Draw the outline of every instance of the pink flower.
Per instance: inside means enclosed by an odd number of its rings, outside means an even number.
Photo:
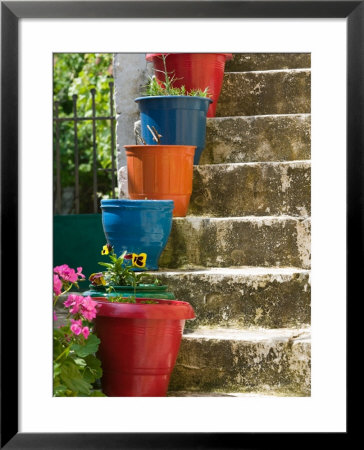
[[[73,314],[77,314],[79,311],[80,305],[82,304],[84,297],[80,296],[81,295],[70,294],[67,299],[64,303],[64,306],[70,308],[70,313]]]
[[[53,320],[56,321],[58,320],[58,318],[54,310],[53,313]]]
[[[81,273],[82,271],[82,267],[78,267],[77,270],[76,276],[77,275],[81,278],[85,278],[85,275]]]
[[[97,308],[97,302],[93,301],[89,296],[85,297],[78,295],[70,294],[64,304],[65,307],[70,308],[70,313],[75,314],[79,313],[82,317],[89,321],[93,320],[97,314],[96,306]]]
[[[53,288],[54,293],[57,297],[58,296],[61,294],[62,287],[62,283],[58,276],[59,275],[54,275]]]
[[[71,324],[72,322],[71,328],[70,326],[72,332],[76,335],[80,335],[82,331],[82,322],[81,320],[77,320],[71,319]]]
[[[74,283],[78,281],[79,277],[81,278],[85,278],[85,276],[81,273],[82,269],[82,267],[78,267],[77,270],[77,274],[74,269],[71,268],[66,264],[63,265],[54,267],[54,273],[58,274],[60,278],[67,282]]]
[[[86,325],[86,327],[83,327],[82,332],[83,335],[85,339],[87,339],[90,333],[89,329]]]
[[[97,302],[93,301],[90,296],[88,296],[83,298],[83,301],[81,307],[81,313],[85,318],[85,319],[90,321],[94,319],[96,317],[97,313],[96,308]]]
[[[80,299],[83,300],[83,297],[78,295],[72,294],[70,294],[67,299],[64,303],[64,306],[67,307],[74,306],[76,302],[76,301],[80,303]]]

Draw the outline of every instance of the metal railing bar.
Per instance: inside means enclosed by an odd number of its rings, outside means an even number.
[[[60,146],[60,124],[58,121],[56,124],[56,195],[55,210],[56,214],[61,214],[61,169]],[[59,102],[55,102],[55,118],[57,118],[59,113]]]
[[[94,213],[97,213],[97,162],[96,139],[96,122],[97,121],[93,120],[92,124],[93,130],[93,203]],[[96,111],[95,98],[96,89],[94,87],[92,90],[91,88],[92,102],[92,115],[93,119],[95,119],[96,115]]]
[[[79,157],[78,144],[77,121],[77,95],[75,94],[72,96],[73,100],[74,125],[74,149],[75,153],[74,157],[75,167],[75,214],[79,214],[80,210],[79,187]]]

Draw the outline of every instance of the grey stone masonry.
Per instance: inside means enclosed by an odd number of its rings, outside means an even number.
[[[189,302],[193,306],[196,316],[196,320],[188,321],[186,325],[189,329],[203,326],[218,327],[249,328],[253,327],[276,328],[299,328],[310,324],[310,297],[311,293],[310,272],[304,269],[294,268],[278,268],[241,267],[237,268],[217,268],[189,271],[182,270],[153,272],[163,283],[173,287],[173,291],[177,299],[182,299]]]
[[[118,182],[119,198],[128,197],[127,175],[125,150],[122,146],[126,145],[135,144],[135,137],[133,124],[139,117],[139,112],[137,104],[133,100],[141,95],[143,88],[146,84],[148,71],[144,53],[128,53],[124,54],[115,54],[113,60],[113,70],[115,82],[115,92],[114,97],[116,109],[116,135]]]
[[[185,335],[181,347],[171,379],[169,390],[190,390],[213,391],[224,386],[225,392],[244,391],[261,391],[280,390],[287,393],[294,392],[296,396],[310,396],[310,333],[304,329],[294,329],[249,330],[235,329],[224,330],[218,329],[201,329]]]
[[[246,162],[308,160],[311,156],[311,118],[309,114],[294,114],[288,115],[239,116],[233,117],[208,118],[206,130],[206,144],[200,160],[200,164],[212,164]]]
[[[232,267],[243,266],[284,267],[288,266],[310,268],[310,219],[302,219],[285,216],[276,216],[256,217],[252,216],[240,217],[216,218],[188,216],[184,218],[174,218],[171,233],[166,247],[161,256],[159,263],[162,268],[170,268]]]
[[[310,70],[302,69],[287,69],[289,70],[246,72],[231,72],[225,73],[223,85],[216,111],[216,116],[248,116],[272,114],[295,114],[310,113],[311,103],[310,99],[311,79],[311,74]]]
[[[240,72],[251,71],[274,70],[286,69],[309,68],[311,67],[311,53],[252,53],[250,54],[234,54],[233,59],[227,62],[225,68],[225,72]]]
[[[310,186],[310,161],[295,161],[291,162],[251,163],[208,165],[195,166],[193,176],[193,191],[189,207],[188,214],[197,215],[207,215],[213,217],[227,217],[251,215],[261,216],[272,215],[309,216],[311,191]]]

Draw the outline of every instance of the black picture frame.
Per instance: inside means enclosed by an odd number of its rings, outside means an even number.
[[[65,2],[1,1],[1,370],[1,448],[19,449],[120,449],[211,448],[215,449],[238,448],[263,448],[280,439],[280,447],[284,446],[278,433],[113,433],[18,433],[18,330],[13,321],[9,322],[9,317],[16,318],[18,313],[17,298],[18,277],[16,268],[18,264],[18,71],[18,20],[24,18],[256,18],[346,18],[347,22],[347,233],[347,305],[350,299],[357,300],[354,292],[363,272],[363,230],[364,166],[363,162],[364,126],[364,1],[135,1],[79,1]],[[297,433],[285,435],[286,444],[297,447]],[[349,437],[349,421],[346,433],[333,433],[337,443]],[[304,444],[309,437],[307,433],[299,437],[299,445]],[[319,437],[319,432],[315,437],[316,443]]]

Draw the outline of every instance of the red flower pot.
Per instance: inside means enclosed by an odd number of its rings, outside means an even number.
[[[189,92],[192,89],[204,89],[208,87],[209,93],[214,102],[210,104],[206,117],[214,117],[216,113],[216,107],[222,85],[225,65],[225,61],[232,59],[232,54],[224,53],[168,53],[166,59],[166,67],[170,77],[174,74],[176,78],[175,82],[173,83],[174,87],[181,87],[183,84]],[[163,61],[161,57],[161,53],[146,54],[146,59],[153,62],[156,78],[163,83],[164,77],[163,73],[164,69]]]
[[[193,309],[189,303],[173,300],[151,299],[158,304],[146,304],[140,303],[149,299],[137,298],[137,303],[112,303],[102,298],[92,298],[99,303],[99,310],[95,322],[95,332],[101,341],[97,356],[101,360],[103,373],[101,382],[103,391],[107,396],[116,397],[122,396],[157,397],[166,395],[169,381],[178,353],[186,319],[191,319],[195,317]]]

